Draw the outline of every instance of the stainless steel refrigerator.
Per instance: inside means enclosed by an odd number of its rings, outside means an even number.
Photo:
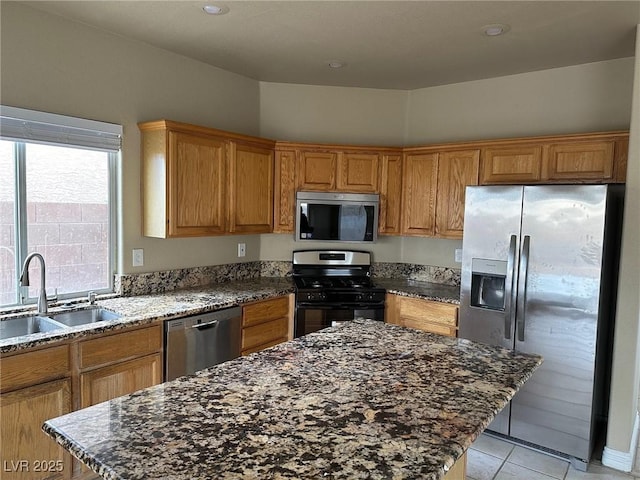
[[[596,185],[556,185],[552,186],[492,186],[466,187],[459,329],[460,337],[544,356],[544,363],[488,428],[498,433],[569,456],[577,468],[585,469],[607,415],[611,349],[619,252],[622,191],[618,186]]]

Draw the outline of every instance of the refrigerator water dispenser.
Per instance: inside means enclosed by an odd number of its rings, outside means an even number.
[[[504,311],[505,307],[505,284],[507,269],[507,262],[503,261],[477,258],[473,258],[472,261],[471,297],[470,302],[471,306],[493,310]]]

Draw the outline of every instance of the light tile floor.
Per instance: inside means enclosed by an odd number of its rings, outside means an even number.
[[[640,478],[605,467],[598,460],[590,463],[586,473],[573,468],[570,462],[511,443],[483,433],[468,450],[467,480],[508,480],[512,479],[535,480],[640,480]]]

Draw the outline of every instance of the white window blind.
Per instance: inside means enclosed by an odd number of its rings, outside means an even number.
[[[81,147],[112,152],[121,150],[122,126],[108,123],[30,110],[6,106],[0,106],[0,138],[7,140],[32,142],[52,145]]]

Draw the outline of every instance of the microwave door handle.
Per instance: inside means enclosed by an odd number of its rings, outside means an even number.
[[[520,261],[519,278],[518,283],[517,326],[517,332],[518,340],[522,342],[524,341],[525,331],[525,326],[526,314],[525,310],[529,263],[530,247],[530,236],[526,235],[524,237]]]
[[[514,323],[515,315],[516,311],[515,307],[516,301],[516,288],[514,288],[516,263],[515,265],[517,236],[511,234],[507,262],[507,273],[505,281],[505,300],[504,323],[504,339],[511,340],[511,327]]]

